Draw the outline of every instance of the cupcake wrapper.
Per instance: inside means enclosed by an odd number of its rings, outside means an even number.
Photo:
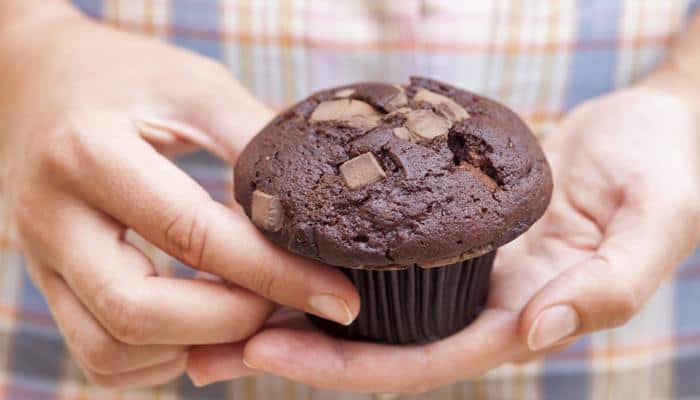
[[[484,308],[488,294],[490,274],[496,251],[462,262],[446,266],[426,269],[415,266],[402,270],[383,271],[339,268],[348,276],[358,289],[360,296],[362,307],[358,317],[350,326],[345,326],[313,316],[309,316],[314,324],[331,335],[352,340],[360,340],[393,344],[423,343],[438,340],[457,332],[473,321]]]

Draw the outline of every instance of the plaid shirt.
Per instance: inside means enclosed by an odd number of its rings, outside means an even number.
[[[549,133],[561,114],[582,101],[632,83],[652,69],[663,54],[668,39],[680,29],[696,4],[685,0],[503,0],[495,1],[403,0],[73,0],[88,15],[121,28],[151,35],[224,62],[241,82],[267,103],[278,108],[326,86],[361,80],[404,81],[413,74],[430,76],[479,92],[508,104],[525,117],[541,137]],[[672,280],[661,287],[639,316],[622,328],[585,337],[566,351],[525,366],[504,366],[475,381],[452,385],[418,397],[436,399],[700,399],[700,250],[680,267]],[[317,390],[270,376],[252,378],[195,389],[187,378],[154,390],[119,392],[101,389],[86,382],[68,353],[42,297],[27,277],[22,256],[9,246],[13,228],[6,222],[0,223],[0,399],[365,399],[371,397]],[[177,161],[221,202],[230,202],[230,169],[207,154],[199,153]],[[162,269],[180,266],[154,251],[155,258]]]

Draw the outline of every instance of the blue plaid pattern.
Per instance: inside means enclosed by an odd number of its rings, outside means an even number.
[[[466,2],[443,0],[421,1],[428,28],[434,15],[442,30],[474,35],[453,40],[430,30],[425,43],[405,43],[390,36],[391,29],[398,30],[405,24],[397,1],[365,1],[159,0],[72,0],[85,14],[121,28],[149,34],[225,63],[240,80],[269,105],[280,107],[319,88],[340,82],[362,80],[400,81],[410,74],[431,75],[500,99],[522,113],[542,136],[549,134],[560,115],[582,101],[630,84],[650,70],[663,55],[668,38],[681,28],[685,17],[700,5],[700,1],[667,0],[627,1],[618,0],[538,1]],[[626,327],[584,338],[565,351],[524,367],[503,366],[477,381],[453,385],[415,398],[436,399],[689,399],[700,398],[700,326],[697,309],[700,304],[700,250],[678,269],[675,277],[660,289],[643,312]],[[186,377],[160,389],[123,392],[109,391],[87,384],[71,359],[44,301],[27,276],[21,255],[8,248],[0,250],[0,399],[252,399],[361,399],[370,397],[313,389],[270,376],[195,388]],[[230,202],[230,168],[206,153],[199,153],[179,159],[177,164],[194,177],[220,202]],[[365,22],[381,5],[384,31],[389,38],[331,34],[330,27]],[[280,12],[282,5],[294,11]],[[505,40],[506,32],[516,33]]]

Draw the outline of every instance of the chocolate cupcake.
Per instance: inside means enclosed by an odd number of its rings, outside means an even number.
[[[423,78],[412,78],[408,86],[366,82],[321,91],[294,105],[271,121],[248,145],[235,167],[235,198],[269,239],[293,252],[340,268],[358,287],[362,303],[359,318],[348,327],[314,317],[313,321],[330,334],[353,339],[399,344],[427,342],[454,334],[475,319],[486,303],[490,273],[496,249],[526,231],[544,212],[551,197],[552,181],[549,166],[536,139],[520,118],[501,104],[446,84]]]

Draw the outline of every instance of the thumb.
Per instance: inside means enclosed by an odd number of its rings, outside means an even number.
[[[662,204],[650,204],[645,200],[628,197],[623,201],[612,220],[605,228],[603,240],[598,248],[590,258],[566,270],[541,289],[526,306],[520,317],[520,337],[532,352],[555,346],[574,337],[599,330],[620,326],[632,318],[665,278],[693,249],[693,227],[686,223],[676,207],[669,206],[670,202],[656,202]]]

